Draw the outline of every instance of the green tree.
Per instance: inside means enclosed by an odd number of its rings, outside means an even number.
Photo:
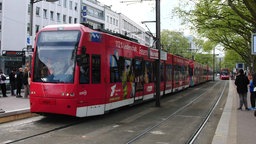
[[[222,67],[229,68],[231,71],[234,67],[235,69],[235,64],[238,63],[245,63],[244,61],[240,56],[240,55],[232,50],[227,50],[225,53],[224,61],[219,65]]]
[[[175,9],[178,13],[180,17],[184,18],[184,22],[188,22],[195,31],[202,36],[206,38],[210,41],[214,43],[221,44],[227,50],[231,50],[236,53],[242,58],[244,62],[248,64],[255,63],[255,58],[251,54],[251,33],[255,30],[256,16],[256,1],[248,0],[229,0],[225,1],[221,0],[190,0],[182,4],[186,4],[193,2],[194,9],[184,9],[187,8],[182,6],[179,8]]]
[[[182,55],[182,56],[186,53],[187,53],[190,46],[189,42],[187,38],[183,36],[183,33],[179,32],[171,31],[167,30],[163,30],[161,33],[161,44],[163,49],[168,52],[174,54],[178,55]]]
[[[210,52],[216,45],[216,44],[209,41],[205,41],[201,39],[198,39],[194,37],[190,37],[190,39],[189,41],[189,37],[186,37],[180,32],[171,31],[167,30],[163,30],[161,33],[161,40],[162,48],[166,51],[173,54],[182,56],[190,59],[194,58],[197,61],[203,64],[207,64],[212,66],[212,59],[213,55],[211,54],[205,54],[206,52]],[[195,47],[192,50],[192,42]]]

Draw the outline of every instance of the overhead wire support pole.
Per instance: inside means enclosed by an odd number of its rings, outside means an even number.
[[[30,0],[30,36],[32,39],[33,31],[33,7],[34,3],[38,2],[39,1]]]
[[[215,46],[213,49],[213,81],[215,81],[215,75],[216,71],[215,64]]]
[[[156,0],[156,47],[158,50],[158,54],[157,67],[156,76],[157,74],[156,79],[156,101],[155,105],[156,107],[160,107],[160,65],[161,55],[161,51],[160,34],[160,0]]]

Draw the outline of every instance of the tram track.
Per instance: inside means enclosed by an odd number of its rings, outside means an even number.
[[[153,133],[153,131],[164,125],[169,121],[175,118],[180,117],[190,117],[190,115],[184,115],[184,111],[192,107],[198,103],[202,99],[206,96],[211,94],[214,89],[218,89],[218,99],[215,99],[215,102],[211,104],[210,109],[207,113],[207,115],[202,116],[204,119],[199,125],[197,129],[187,137],[187,143],[192,143],[196,138],[205,124],[216,107],[217,104],[224,92],[226,85],[221,89],[215,87],[221,84],[218,82],[211,86],[211,82],[201,85],[198,87],[190,88],[184,92],[173,94],[171,94],[175,96],[168,96],[162,98],[162,108],[155,108],[153,107],[149,109],[143,108],[155,102],[153,101],[140,105],[134,107],[114,112],[108,115],[85,118],[83,118],[66,120],[71,122],[64,122],[58,126],[54,125],[54,124],[59,122],[53,122],[53,127],[43,130],[34,134],[23,135],[22,137],[17,138],[10,140],[4,141],[4,144],[21,143],[25,143],[29,144],[32,139],[36,139],[44,137],[65,131],[70,131],[70,129],[77,129],[73,127],[81,127],[81,125],[87,125],[85,129],[85,135],[81,136],[87,140],[86,144],[90,144],[92,141],[96,144],[104,142],[107,143],[109,142],[105,139],[112,135],[116,135],[115,131],[135,131],[128,133],[131,135],[127,135],[126,139],[120,139],[119,142],[111,142],[114,143],[127,143],[125,144],[139,143],[144,140],[148,138],[147,136]],[[148,115],[153,115],[159,111],[166,111],[162,109],[170,109],[170,106],[172,110],[163,114],[159,117],[160,121],[151,120],[152,122],[144,124],[139,131],[133,130],[130,126],[132,122],[134,125],[138,125],[141,121],[141,119],[148,119]],[[147,109],[147,111],[142,110],[138,113],[134,113],[132,109]],[[178,101],[185,101],[183,105],[175,104]],[[131,116],[124,118],[122,115],[122,113],[126,113]],[[47,121],[48,118],[44,118],[43,122]],[[103,121],[105,123],[99,126]],[[92,129],[88,128],[92,125]],[[127,130],[128,126],[131,130]],[[97,137],[101,135],[102,138]],[[35,125],[38,126],[38,124]]]
[[[200,98],[206,94],[210,92],[206,91],[205,92],[201,94],[197,97],[195,98],[190,102],[176,110],[174,113],[172,113],[167,117],[158,123],[146,129],[141,133],[137,135],[133,138],[126,142],[126,144],[128,144],[137,143],[135,142],[151,132],[154,129],[158,127],[163,124],[170,119],[171,119],[176,115],[183,110],[188,107],[195,102]],[[217,101],[212,106],[209,111],[207,115],[206,115],[204,120],[203,120],[199,126],[187,141],[186,144],[193,144],[196,139],[206,124],[210,117],[213,112],[217,106],[224,93],[224,91],[226,88],[227,81],[226,83],[225,81],[225,85],[222,90],[218,97]],[[217,83],[212,87],[209,89],[214,89],[215,86],[219,84],[220,83]]]
[[[205,118],[205,119],[200,126],[188,141],[187,144],[193,144],[196,139],[206,124],[212,114],[219,103],[219,102],[223,96],[224,92],[224,91],[226,88],[227,82],[225,82],[225,86],[223,87],[222,91],[217,100],[215,104],[214,104]]]
[[[47,130],[33,135],[31,135],[17,139],[13,140],[6,141],[2,144],[10,144],[19,142],[29,139],[44,135],[49,133],[64,129],[72,126],[77,125],[83,122],[83,120],[81,119],[74,122],[70,123],[69,124],[57,127],[56,127],[52,129]]]

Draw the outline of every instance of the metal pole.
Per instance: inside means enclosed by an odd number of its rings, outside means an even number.
[[[156,101],[155,105],[156,107],[160,107],[160,62],[161,52],[160,35],[160,0],[156,0],[156,47],[158,50],[158,58],[157,62],[156,66],[157,64],[156,77]]]
[[[30,0],[30,37],[32,41],[33,37],[32,39],[33,34],[33,8],[34,0]]]
[[[215,81],[215,71],[216,73],[215,66],[215,47],[213,50],[213,81]]]

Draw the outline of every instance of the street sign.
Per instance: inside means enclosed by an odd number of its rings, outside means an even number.
[[[30,36],[27,36],[26,43],[28,45],[32,45],[31,38]]]

